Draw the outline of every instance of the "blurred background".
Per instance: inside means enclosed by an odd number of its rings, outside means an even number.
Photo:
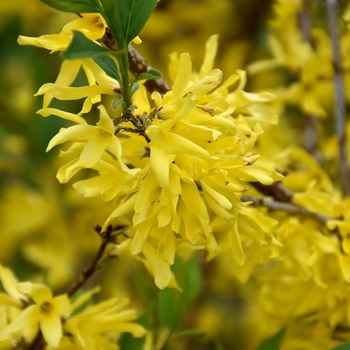
[[[12,268],[20,279],[47,283],[58,293],[66,290],[76,279],[80,271],[87,265],[98,246],[99,241],[92,228],[94,224],[102,224],[109,212],[109,205],[97,199],[84,199],[73,191],[70,184],[60,185],[55,177],[59,164],[57,151],[45,152],[48,142],[65,123],[57,117],[44,118],[36,114],[42,103],[41,97],[33,96],[42,84],[49,82],[54,82],[60,69],[61,59],[57,53],[51,55],[43,49],[17,45],[17,35],[36,37],[45,34],[58,33],[64,25],[76,16],[52,10],[38,0],[0,1],[0,230],[0,262]],[[224,80],[238,69],[244,69],[253,62],[272,57],[266,45],[269,23],[273,18],[273,0],[161,0],[140,36],[144,42],[136,48],[152,66],[161,71],[166,79],[169,56],[172,52],[190,52],[194,69],[199,70],[205,50],[205,44],[210,35],[219,34],[219,50],[215,66],[224,71]],[[197,349],[212,350],[230,349],[245,350],[256,349],[263,339],[272,335],[280,329],[280,325],[266,322],[259,310],[254,282],[243,285],[238,282],[230,259],[222,258],[202,266],[203,257],[198,255],[196,263],[189,259],[189,265],[195,275],[199,268],[206,279],[198,282],[200,296],[186,318],[186,325],[207,331],[207,336],[201,340],[195,339],[175,342],[174,349]],[[143,312],[147,306],[147,297],[141,295],[142,283],[148,284],[145,294],[158,295],[152,280],[141,266],[128,263],[112,262],[106,270],[97,274],[89,284],[102,283],[109,287],[103,289],[100,298],[115,296],[131,296],[133,305]],[[292,81],[293,77],[284,70],[271,74],[249,77],[246,90],[252,91],[273,89],[284,81]],[[323,8],[315,2],[313,17],[316,23],[326,24]],[[281,147],[290,139],[302,143],[299,131],[281,136]],[[77,110],[81,101],[71,102],[71,111]],[[296,125],[301,122],[296,118],[291,124]],[[128,344],[129,339],[124,339],[124,344]]]

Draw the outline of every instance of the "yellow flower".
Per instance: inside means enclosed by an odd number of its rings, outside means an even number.
[[[23,306],[28,302],[28,298],[24,294],[19,291],[17,287],[17,283],[18,283],[11,270],[0,265],[0,277],[1,283],[4,289],[8,295],[1,293],[0,298],[1,303],[16,306]]]
[[[34,301],[35,305],[31,305],[26,308],[22,312],[12,323],[2,330],[2,334],[9,335],[15,334],[23,332],[25,329],[33,327],[38,331],[40,329],[46,342],[53,347],[57,347],[62,337],[62,323],[61,319],[64,317],[68,317],[71,312],[71,308],[67,295],[61,295],[53,298],[50,289],[42,285],[27,283],[19,283],[17,287],[19,291],[28,296]]]
[[[104,152],[108,151],[116,157],[123,171],[131,174],[138,170],[136,169],[129,169],[122,160],[122,152],[120,140],[114,135],[115,128],[104,107],[99,105],[100,115],[100,119],[96,126],[89,125],[84,123],[70,127],[66,129],[61,129],[59,133],[51,140],[47,148],[47,151],[59,144],[69,141],[81,142],[84,141],[80,154],[69,163],[62,167],[58,177],[61,183],[67,182],[75,173],[84,168],[90,168],[96,165],[101,158]]]
[[[142,337],[146,334],[146,330],[141,326],[131,322],[136,319],[137,315],[135,310],[123,310],[129,302],[125,299],[112,299],[87,308],[81,313],[74,315],[67,320],[64,325],[64,329],[74,338],[75,343],[79,345],[84,349],[93,349],[104,339],[108,343],[107,339],[103,335],[107,333],[130,333],[135,337]]]
[[[55,83],[48,83],[43,85],[35,95],[44,95],[44,100],[43,107],[46,109],[54,97],[61,100],[74,100],[86,98],[80,114],[86,113],[90,110],[92,105],[101,101],[101,94],[108,94],[113,95],[119,88],[119,83],[114,79],[108,76],[96,63],[92,58],[85,59],[66,60],[62,63],[61,68]],[[68,23],[59,34],[44,35],[38,38],[34,38],[19,36],[18,41],[20,45],[32,45],[37,46],[51,50],[51,52],[62,51],[68,47],[72,36],[72,31],[76,30],[80,31],[91,40],[97,40],[103,37],[106,29],[106,24],[103,18],[98,14],[84,14],[84,15]],[[70,87],[82,67],[86,75],[89,85],[80,87]]]
[[[217,36],[208,41],[206,57],[199,73],[192,72],[191,56],[186,53],[179,56],[172,55],[171,74],[174,78],[172,89],[163,96],[156,92],[151,95],[156,107],[151,109],[144,88],[140,89],[133,100],[137,105],[133,115],[144,123],[146,137],[121,132],[115,135],[116,127],[104,108],[100,106],[100,120],[96,126],[88,125],[80,114],[76,115],[45,106],[38,112],[44,116],[55,114],[62,118],[79,124],[62,130],[50,141],[47,150],[63,142],[73,142],[69,149],[60,154],[69,160],[59,170],[57,176],[60,182],[66,182],[81,169],[88,168],[96,170],[99,176],[73,184],[75,188],[86,196],[100,196],[105,200],[114,200],[114,209],[104,224],[103,230],[114,221],[131,226],[127,233],[131,237],[130,252],[135,256],[141,255],[146,267],[154,276],[156,285],[163,289],[173,281],[170,265],[174,263],[177,246],[189,246],[207,250],[214,256],[218,246],[211,223],[216,214],[233,226],[237,217],[236,211],[241,208],[240,195],[247,189],[246,182],[257,181],[268,184],[283,177],[257,163],[259,155],[254,152],[255,144],[262,132],[259,120],[269,120],[270,111],[262,106],[273,98],[267,93],[254,94],[243,91],[246,81],[244,71],[233,75],[221,85],[222,70],[212,68],[217,46]],[[41,92],[65,99],[71,99],[71,88],[55,84],[43,87]],[[240,234],[236,234],[236,242],[227,243],[241,264],[244,259],[244,253],[240,243]],[[90,90],[97,94],[99,86],[82,87],[80,97],[89,96]],[[263,242],[266,235],[271,233],[263,229],[252,238]],[[105,95],[109,91],[100,89]],[[252,233],[247,229],[248,237]]]
[[[119,88],[119,83],[114,79],[108,76],[98,64],[93,59],[88,58],[81,60],[67,60],[63,61],[60,71],[55,83],[47,83],[42,86],[34,96],[44,95],[43,107],[46,108],[54,98],[61,100],[76,100],[86,98],[83,105],[82,109],[78,114],[83,114],[89,112],[93,104],[100,102],[102,94],[107,95],[115,95]],[[75,87],[70,86],[73,82],[81,67],[83,69],[88,79],[89,85],[85,86]]]
[[[62,51],[66,49],[69,45],[73,30],[79,30],[91,40],[96,40],[102,38],[105,32],[106,28],[106,24],[103,18],[98,14],[84,14],[83,16],[75,19],[64,26],[59,34],[55,34],[43,35],[38,38],[27,37],[23,36],[19,36],[18,43],[22,45],[31,45],[36,46],[50,50],[53,52]]]
[[[241,208],[240,195],[246,189],[246,181],[259,181],[267,185],[283,177],[276,173],[256,164],[259,155],[250,152],[262,131],[258,123],[250,127],[241,113],[246,107],[246,115],[250,113],[247,108],[252,105],[271,100],[271,95],[257,95],[242,92],[246,80],[242,79],[235,95],[229,95],[228,88],[233,79],[222,88],[219,85],[222,75],[221,70],[215,69],[207,73],[202,71],[200,77],[192,74],[191,61],[188,54],[182,54],[177,62],[177,71],[172,89],[162,97],[158,92],[152,94],[156,104],[156,118],[147,126],[146,133],[150,141],[148,145],[150,150],[149,161],[140,171],[130,192],[121,197],[116,203],[116,207],[105,223],[104,228],[114,220],[121,223],[125,222],[125,217],[132,218],[132,227],[127,233],[132,239],[130,246],[130,252],[135,255],[142,254],[150,262],[156,285],[163,289],[171,280],[169,265],[173,264],[177,246],[183,243],[206,249],[214,256],[218,245],[211,224],[213,213],[232,225],[237,219],[237,209]],[[244,258],[240,234],[236,233],[236,240],[232,244],[225,241],[235,256],[240,256],[236,260],[239,264],[243,264]],[[265,229],[257,225],[255,236],[249,227],[242,232],[260,242],[265,242],[265,235],[272,235],[273,228]],[[235,119],[229,115],[235,111],[226,101],[228,97],[240,112]],[[204,67],[211,66],[209,58]],[[265,114],[264,108],[260,114]],[[238,81],[240,76],[234,77]]]

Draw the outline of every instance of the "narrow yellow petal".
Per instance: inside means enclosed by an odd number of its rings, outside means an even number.
[[[150,162],[153,172],[157,178],[160,186],[163,187],[169,187],[169,166],[175,158],[175,154],[172,154],[166,151],[162,145],[157,145],[155,146],[151,146]]]
[[[178,68],[175,80],[172,86],[173,96],[175,97],[179,96],[184,89],[186,89],[188,83],[192,73],[192,67],[191,58],[189,54],[187,53],[181,53],[179,61]]]
[[[232,226],[231,230],[229,232],[229,239],[231,244],[232,254],[233,258],[237,265],[242,266],[244,263],[246,258],[243,250],[238,230],[237,226],[237,222],[235,222]]]
[[[86,123],[85,119],[78,115],[64,111],[54,108],[44,108],[40,109],[36,112],[44,117],[47,117],[51,115],[55,115],[63,119],[71,121],[80,124],[86,124]]]
[[[199,76],[201,79],[213,69],[214,62],[217,51],[218,45],[218,35],[212,35],[206,43],[206,52],[204,60],[200,69]]]
[[[167,287],[171,280],[172,276],[171,272],[170,265],[166,263],[160,253],[156,249],[146,242],[144,246],[142,251],[145,257],[150,264],[153,270],[156,285],[159,289],[163,289]]]
[[[61,51],[67,48],[69,44],[69,38],[58,34],[51,34],[49,35],[43,35],[37,38],[33,37],[19,36],[18,39],[18,43],[21,45],[30,45],[39,47],[51,50],[51,52]]]
[[[50,315],[46,315],[41,319],[40,324],[40,328],[43,336],[46,342],[51,346],[55,348],[58,347],[60,341],[62,337],[62,327],[60,319],[58,315],[52,314],[48,314]]]

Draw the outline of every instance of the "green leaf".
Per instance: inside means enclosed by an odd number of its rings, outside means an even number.
[[[350,350],[350,342],[347,343],[343,344],[342,344],[331,349],[334,350]]]
[[[127,44],[139,34],[153,11],[157,3],[157,0],[118,0],[118,5],[120,13],[120,18],[122,26],[124,37]]]
[[[130,88],[130,95],[132,96],[140,87],[140,85],[136,83],[131,83]]]
[[[139,293],[144,299],[147,303],[149,305],[153,303],[155,299],[155,296],[150,285],[149,280],[146,279],[148,278],[145,278],[144,274],[139,271],[139,269],[135,268],[132,263],[129,263],[128,265],[132,273],[133,279]]]
[[[202,274],[200,270],[199,263],[199,259],[198,255],[194,255],[185,265],[186,272],[186,290],[184,291],[187,305],[190,307],[197,297],[201,289],[202,285]]]
[[[181,258],[177,257],[173,266],[172,269],[180,286],[181,286],[184,292],[169,288],[159,291],[158,295],[157,312],[161,327],[162,326],[166,326],[172,330],[177,328],[180,323],[186,316],[190,308],[198,295],[202,285],[201,274],[199,270],[199,255],[195,253],[190,260],[184,262]]]
[[[285,334],[285,329],[283,329],[270,338],[266,340],[262,343],[258,349],[259,350],[279,350]]]
[[[112,101],[112,108],[114,109],[118,109],[116,108],[121,107],[125,108],[126,106],[125,101],[121,99],[116,99]]]
[[[97,56],[106,55],[111,53],[111,51],[90,40],[83,34],[79,31],[73,30],[73,38],[70,44],[66,50],[61,53],[61,58],[70,60],[75,59],[91,58]]]
[[[75,13],[95,13],[100,12],[99,0],[41,0],[41,1],[49,6],[61,11]]]
[[[118,47],[121,49],[126,47],[140,32],[146,23],[157,3],[157,0],[100,0],[103,8],[102,12],[112,32],[116,39]]]
[[[97,57],[93,57],[94,61],[105,71],[107,75],[117,80],[120,84],[121,86],[121,80],[116,63],[115,62],[110,56],[95,56]]]
[[[134,83],[141,80],[158,79],[162,78],[162,74],[157,70],[153,69],[151,69],[148,71],[140,74],[133,80],[133,84]]]
[[[75,59],[93,58],[96,63],[106,72],[106,74],[115,79],[120,83],[121,83],[120,75],[116,64],[114,60],[108,55],[113,53],[109,50],[88,39],[85,35],[78,31],[73,31],[73,37],[72,41],[67,49],[61,53],[61,58],[70,60]]]
[[[159,321],[161,326],[164,326],[172,330],[176,328],[184,316],[187,312],[187,310],[184,301],[183,294],[177,290],[169,288],[159,291],[158,297],[157,308],[157,312]]]

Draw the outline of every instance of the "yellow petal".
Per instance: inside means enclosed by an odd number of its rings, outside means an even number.
[[[82,125],[75,125],[66,129],[62,128],[59,133],[54,136],[50,141],[48,145],[46,150],[47,152],[52,149],[56,145],[82,137],[86,139],[90,137],[95,136],[99,132],[98,128],[94,126],[86,125],[80,124]]]
[[[175,80],[172,86],[172,89],[174,98],[180,95],[182,91],[186,88],[192,73],[192,67],[191,58],[189,54],[187,53],[182,53],[180,56],[179,65],[178,63],[178,68]]]
[[[47,315],[45,315],[40,321],[40,328],[43,336],[46,342],[51,346],[55,348],[58,347],[60,341],[62,337],[62,327],[60,319],[57,315],[51,314]]]
[[[17,284],[17,287],[20,292],[29,296],[34,300],[36,304],[40,304],[50,300],[52,299],[52,295],[51,290],[47,287],[43,285],[37,284],[33,284],[29,282],[25,282]]]
[[[62,100],[76,100],[84,98],[88,96],[94,96],[100,94],[114,95],[116,93],[109,87],[95,85],[91,86],[73,87],[59,86],[52,83],[47,83],[42,86],[34,96],[38,96],[43,94],[50,93],[57,99]]]
[[[39,109],[36,113],[42,115],[43,117],[47,117],[51,115],[55,115],[60,117],[60,118],[74,122],[80,124],[86,124],[86,123],[85,119],[78,115],[60,110],[55,108],[41,108],[43,109]]]
[[[175,154],[172,154],[166,151],[162,145],[158,145],[154,146],[151,146],[150,162],[153,172],[157,178],[158,182],[161,187],[169,187],[169,166],[175,158]]]
[[[20,36],[18,38],[18,43],[21,45],[30,45],[39,47],[51,50],[51,52],[62,51],[66,49],[68,47],[69,43],[69,38],[58,34],[52,34],[48,35],[43,35],[37,38],[32,37]]]
[[[83,166],[87,168],[90,168],[94,166],[100,159],[106,148],[108,140],[108,137],[105,135],[99,137],[95,137],[90,139],[86,144],[80,156],[79,161],[79,166]],[[107,136],[113,137],[115,137],[113,135],[109,135]]]
[[[229,232],[229,238],[231,245],[233,259],[238,266],[242,266],[244,263],[246,259],[242,246],[239,234],[237,224],[237,220],[232,226],[232,227]]]
[[[154,275],[155,281],[156,286],[160,289],[166,288],[171,280],[172,276],[170,266],[165,262],[163,258],[157,250],[148,243],[146,242],[144,246],[142,251],[145,257],[152,267]]]
[[[214,62],[217,51],[218,45],[218,35],[212,35],[206,43],[206,52],[204,60],[200,69],[199,75],[201,79],[213,69]]]
[[[121,204],[114,210],[106,221],[103,227],[103,229],[104,231],[111,222],[113,219],[121,217],[133,210],[135,203],[136,203],[137,195],[135,195],[135,194],[130,197],[123,203]]]

